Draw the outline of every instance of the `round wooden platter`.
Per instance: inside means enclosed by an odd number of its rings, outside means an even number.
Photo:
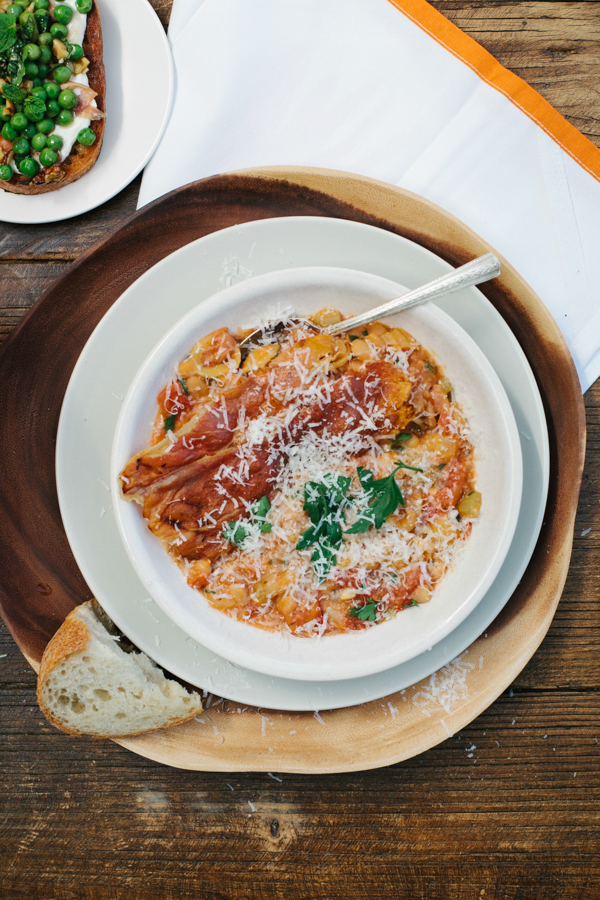
[[[30,665],[37,670],[46,644],[72,608],[91,596],[72,555],[61,522],[55,487],[54,454],[58,418],[68,379],[84,345],[99,320],[129,285],[159,260],[189,242],[223,228],[261,218],[302,215],[344,218],[383,228],[417,242],[456,266],[492,249],[460,221],[424,199],[387,184],[341,172],[308,168],[270,167],[219,175],[176,190],[136,213],[123,227],[83,255],[35,306],[6,344],[0,360],[5,410],[0,427],[0,454],[6,469],[0,485],[0,611]],[[412,688],[361,706],[317,713],[291,713],[247,707],[214,698],[198,721],[118,742],[140,755],[180,768],[217,771],[334,772],[366,769],[395,763],[428,749],[464,727],[496,699],[527,663],[545,636],[560,598],[569,563],[585,447],[585,413],[578,377],[562,334],[541,301],[505,260],[501,277],[480,287],[515,333],[537,378],[548,421],[551,458],[550,486],[546,516],[536,549],[521,583],[496,621],[458,659]]]

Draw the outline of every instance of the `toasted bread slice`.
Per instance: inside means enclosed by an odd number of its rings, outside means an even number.
[[[144,654],[132,648],[127,640],[115,634],[117,630],[96,601],[89,601],[73,610],[48,644],[42,658],[37,687],[38,702],[43,713],[53,725],[72,735],[88,735],[96,737],[123,737],[148,732],[187,721],[202,710],[200,694],[189,691],[176,681],[165,677],[162,670]]]
[[[32,195],[55,191],[77,180],[87,173],[97,161],[102,145],[105,127],[105,117],[90,121],[89,127],[95,132],[96,140],[92,146],[85,147],[76,140],[69,155],[63,162],[47,169],[42,169],[32,180],[16,173],[9,182],[0,181],[0,188],[9,192]],[[103,43],[100,16],[97,0],[95,0],[92,9],[87,16],[86,30],[83,45],[84,53],[90,64],[87,74],[90,88],[96,92],[95,102],[100,111],[106,112],[105,104],[106,86],[105,70],[103,62]],[[0,147],[0,163],[2,154]]]

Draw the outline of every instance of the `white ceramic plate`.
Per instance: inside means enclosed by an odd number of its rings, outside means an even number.
[[[104,60],[106,75],[106,106],[107,114],[104,140],[98,160],[90,172],[77,181],[57,191],[35,196],[29,196],[0,191],[0,221],[21,224],[37,224],[64,220],[84,213],[101,205],[126,187],[144,167],[154,152],[166,126],[172,105],[174,80],[171,53],[164,29],[148,0],[99,0],[104,49]]]
[[[288,308],[305,317],[328,305],[353,315],[407,292],[405,287],[369,273],[334,267],[301,267],[265,274],[231,286],[207,299],[181,319],[157,344],[138,372],[126,396],[116,430],[110,486],[117,499],[114,511],[130,560],[152,598],[184,632],[229,661],[269,675],[300,680],[329,681],[371,675],[410,660],[448,635],[475,608],[495,579],[512,541],[520,507],[522,480],[522,463],[518,431],[507,396],[491,364],[467,333],[442,310],[428,304],[385,320],[406,329],[441,361],[473,434],[477,463],[477,487],[486,499],[469,541],[459,547],[452,571],[446,575],[427,605],[406,610],[391,621],[360,632],[309,639],[252,627],[213,608],[193,589],[149,529],[138,505],[119,499],[119,473],[131,457],[147,445],[156,411],[156,397],[192,345],[201,337],[226,324],[230,329],[255,327],[277,308]],[[145,301],[151,303],[156,284],[162,292],[162,268],[168,271],[174,292],[186,278],[184,267],[197,265],[185,248],[165,258],[144,277]]]
[[[184,248],[197,264],[193,274],[174,291],[170,274],[166,270],[158,291],[149,303],[141,277],[113,306],[94,331],[75,368],[65,396],[57,439],[57,484],[63,521],[74,555],[91,589],[121,629],[141,648],[171,672],[208,691],[247,705],[294,710],[338,708],[378,698],[413,684],[457,656],[487,628],[509,598],[524,573],[538,538],[546,502],[549,472],[548,440],[543,409],[533,374],[520,347],[503,319],[475,287],[452,295],[438,304],[470,334],[496,370],[508,395],[520,433],[524,470],[523,498],[514,540],[495,582],[477,607],[451,634],[415,659],[376,675],[336,682],[304,682],[267,676],[233,665],[189,638],[153,602],[128,561],[112,512],[112,496],[109,488],[111,444],[121,404],[135,374],[150,350],[180,317],[217,290],[247,277],[294,266],[330,265],[370,272],[413,288],[451,270],[451,266],[420,246],[381,229],[339,219],[293,217],[261,220],[216,232]]]

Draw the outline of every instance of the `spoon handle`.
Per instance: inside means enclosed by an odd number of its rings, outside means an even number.
[[[498,276],[501,270],[501,264],[493,253],[489,253],[475,259],[459,268],[397,298],[349,319],[323,329],[327,333],[331,335],[338,334],[413,307],[446,294],[474,285],[482,283]]]

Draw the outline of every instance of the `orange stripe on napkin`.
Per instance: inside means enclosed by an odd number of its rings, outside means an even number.
[[[503,94],[537,124],[564,150],[595,178],[600,181],[600,149],[572,125],[535,90],[518,76],[505,68],[485,49],[424,0],[388,0],[401,12],[479,75],[483,80]]]

